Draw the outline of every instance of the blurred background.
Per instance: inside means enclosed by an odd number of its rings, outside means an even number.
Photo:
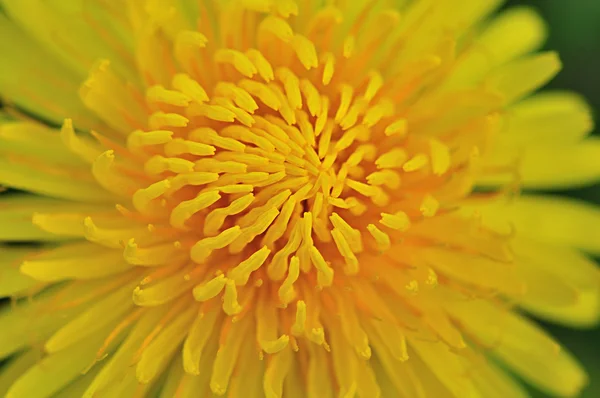
[[[600,136],[600,84],[600,0],[509,0],[506,6],[527,5],[536,8],[543,16],[548,23],[550,30],[550,36],[545,48],[558,51],[563,62],[563,70],[548,87],[554,89],[565,89],[577,91],[586,97],[594,109],[595,119],[598,126],[594,134]],[[590,384],[583,394],[582,398],[600,398],[600,327],[593,330],[572,330],[549,325],[543,326],[579,358],[585,365],[590,375]],[[567,191],[560,194],[585,200],[600,205],[600,184],[575,191]],[[533,391],[533,396],[537,398],[545,397],[545,395]],[[600,265],[600,257],[596,259]]]

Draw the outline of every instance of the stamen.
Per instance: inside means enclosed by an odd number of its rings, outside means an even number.
[[[412,172],[417,171],[423,168],[428,164],[429,160],[427,156],[423,154],[417,154],[411,159],[406,162],[402,167],[404,171],[408,172]]]
[[[165,153],[167,156],[172,157],[184,154],[190,154],[198,156],[210,156],[214,155],[216,150],[213,146],[191,141],[189,141],[179,138],[168,141],[164,147]]]
[[[146,94],[146,99],[151,103],[163,104],[175,106],[180,107],[187,107],[191,101],[193,99],[182,92],[171,90],[166,90],[163,86],[158,85],[148,88]]]
[[[158,198],[168,192],[171,187],[170,180],[163,180],[153,184],[146,188],[138,190],[133,194],[132,201],[133,204],[136,209],[141,212],[146,212],[150,203],[154,200]]]
[[[408,159],[406,151],[400,148],[396,148],[382,155],[376,160],[376,164],[378,168],[402,168]]]
[[[189,139],[191,140],[209,145],[213,145],[216,147],[236,152],[244,152],[245,146],[244,144],[232,138],[223,137],[219,135],[216,131],[210,128],[205,127],[193,130],[189,135]]]
[[[391,246],[391,241],[389,235],[382,231],[373,224],[368,224],[367,229],[371,235],[374,239],[380,251],[387,251]]]
[[[202,302],[207,301],[215,297],[221,293],[227,282],[227,278],[223,275],[219,275],[202,285],[196,286],[193,290],[193,294],[195,299]]]
[[[190,252],[190,255],[193,261],[199,264],[203,263],[210,255],[215,250],[224,248],[232,243],[241,235],[242,231],[239,226],[235,226],[223,231],[218,235],[214,237],[207,237],[197,242],[192,248]]]
[[[279,298],[283,306],[286,307],[296,296],[296,291],[292,285],[298,280],[300,269],[300,261],[298,257],[294,256],[291,259],[290,265],[288,270],[288,274],[283,282],[280,287],[278,293]]]
[[[274,75],[280,80],[284,87],[289,105],[293,109],[302,109],[302,98],[300,90],[300,82],[298,78],[290,69],[282,67],[277,69]]]
[[[158,130],[167,128],[171,127],[176,128],[181,127],[185,127],[189,124],[189,119],[181,115],[173,113],[167,113],[160,111],[152,114],[148,121],[148,126],[153,130]]]
[[[313,264],[317,270],[317,277],[318,287],[328,287],[333,284],[334,270],[328,265],[320,252],[317,248],[313,246],[310,250],[310,256]]]
[[[143,147],[166,144],[172,140],[173,132],[165,130],[159,130],[147,132],[136,130],[130,134],[127,138],[127,145],[128,149],[132,150],[136,150]]]
[[[439,208],[439,203],[434,197],[429,194],[427,194],[423,199],[423,200],[421,204],[420,210],[425,217],[433,217],[437,212]]]
[[[172,80],[172,84],[173,88],[181,92],[189,97],[194,101],[198,103],[203,103],[208,101],[209,97],[203,87],[196,81],[186,74],[180,73],[174,76]]]
[[[395,230],[402,231],[406,231],[410,226],[410,220],[407,215],[403,212],[398,212],[394,214],[381,213],[381,217],[380,223],[385,226]]]
[[[247,259],[238,264],[235,268],[231,269],[228,273],[228,278],[234,280],[236,284],[242,286],[247,284],[251,274],[261,268],[264,263],[271,252],[271,251],[267,246],[263,246],[262,248],[254,253]]]
[[[184,229],[186,228],[185,224],[193,215],[202,210],[207,208],[217,202],[222,196],[216,191],[210,191],[201,194],[192,200],[180,202],[172,211],[170,217],[170,223],[173,227]]]
[[[220,49],[216,51],[214,56],[215,62],[218,63],[228,64],[232,66],[241,74],[246,77],[251,78],[258,72],[255,66],[249,58],[245,54],[235,50],[229,49]]]
[[[144,169],[148,174],[152,175],[156,175],[161,174],[165,172],[171,172],[179,174],[188,173],[193,171],[195,166],[193,162],[180,158],[167,158],[159,155],[155,155],[147,161],[144,165]]]
[[[254,65],[262,79],[266,81],[267,83],[274,80],[274,73],[271,65],[261,52],[254,49],[250,49],[245,53],[248,58]]]

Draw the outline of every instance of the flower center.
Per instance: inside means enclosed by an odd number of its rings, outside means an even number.
[[[85,220],[86,238],[113,248],[124,246],[126,262],[148,270],[132,296],[138,306],[155,306],[190,294],[201,304],[201,312],[213,319],[205,325],[194,323],[191,334],[208,332],[219,316],[215,315],[217,305],[235,324],[256,316],[256,339],[263,353],[277,353],[290,344],[297,351],[300,336],[327,348],[325,329],[336,333],[338,321],[360,358],[371,357],[367,336],[358,323],[358,311],[397,324],[396,316],[386,313],[369,281],[392,277],[389,287],[403,294],[416,291],[419,283],[434,285],[438,276],[425,264],[392,264],[388,250],[410,257],[398,244],[423,245],[430,243],[425,233],[405,234],[416,223],[445,211],[439,204],[462,196],[472,185],[470,162],[488,119],[459,134],[438,137],[433,115],[440,115],[445,127],[460,123],[471,115],[448,111],[456,121],[438,110],[454,107],[440,94],[434,107],[418,107],[419,89],[439,72],[440,58],[432,55],[394,69],[380,43],[398,43],[384,40],[398,14],[394,11],[375,13],[369,23],[358,17],[340,38],[336,32],[342,20],[334,8],[326,8],[310,18],[305,34],[294,33],[290,20],[247,11],[242,26],[221,25],[219,32],[182,30],[169,41],[155,33],[153,48],[165,48],[163,61],[142,65],[148,87],[143,99],[119,80],[107,61],[100,62],[82,88],[82,100],[127,137],[125,147],[99,136],[108,150],[94,162],[93,173],[101,186],[131,201],[135,211],[117,207],[126,218],[136,221],[136,227],[104,228],[89,217]],[[185,370],[195,373],[200,353],[184,349]],[[398,358],[406,359],[406,346],[401,338]],[[341,315],[340,319],[320,316],[322,312]],[[247,327],[238,326],[234,339]],[[223,334],[231,327],[224,321]],[[173,72],[177,63],[183,72]],[[212,390],[223,390],[217,382]]]

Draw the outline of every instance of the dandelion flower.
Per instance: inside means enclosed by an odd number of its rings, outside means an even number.
[[[0,183],[13,190],[0,196],[0,294],[12,300],[0,312],[0,356],[9,360],[0,371],[0,393],[10,398],[73,397],[447,397],[526,397],[518,378],[557,396],[577,395],[587,378],[575,359],[523,314],[583,327],[598,320],[599,275],[596,266],[582,252],[600,253],[600,212],[586,204],[518,192],[589,184],[600,177],[600,143],[586,136],[593,128],[586,103],[577,95],[559,92],[532,95],[561,69],[556,53],[536,53],[545,38],[545,23],[529,8],[515,8],[491,18],[501,0],[340,0],[334,1],[286,0],[4,0],[0,23],[0,89],[5,103],[0,130]]]

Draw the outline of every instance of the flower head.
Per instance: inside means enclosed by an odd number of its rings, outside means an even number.
[[[0,314],[0,356],[15,356],[0,374],[0,390],[11,398],[52,396],[117,397],[167,396],[292,397],[517,397],[525,394],[497,362],[554,395],[576,395],[587,379],[574,359],[514,308],[519,307],[539,316],[581,326],[597,321],[599,281],[597,269],[578,249],[599,252],[600,242],[588,233],[600,215],[585,205],[518,194],[518,188],[564,187],[594,181],[599,175],[599,143],[585,138],[592,125],[586,103],[573,94],[552,93],[528,97],[557,73],[561,66],[556,53],[529,54],[543,43],[546,28],[534,11],[518,7],[484,24],[500,0],[441,1],[145,0],[53,1],[2,1],[8,17],[0,16],[0,32],[12,39],[0,45],[5,55],[0,89],[10,104],[0,132],[0,184],[28,192],[0,196],[0,241],[43,241],[42,247],[5,245],[0,253],[0,293],[16,300]],[[48,123],[26,117],[33,113]]]

